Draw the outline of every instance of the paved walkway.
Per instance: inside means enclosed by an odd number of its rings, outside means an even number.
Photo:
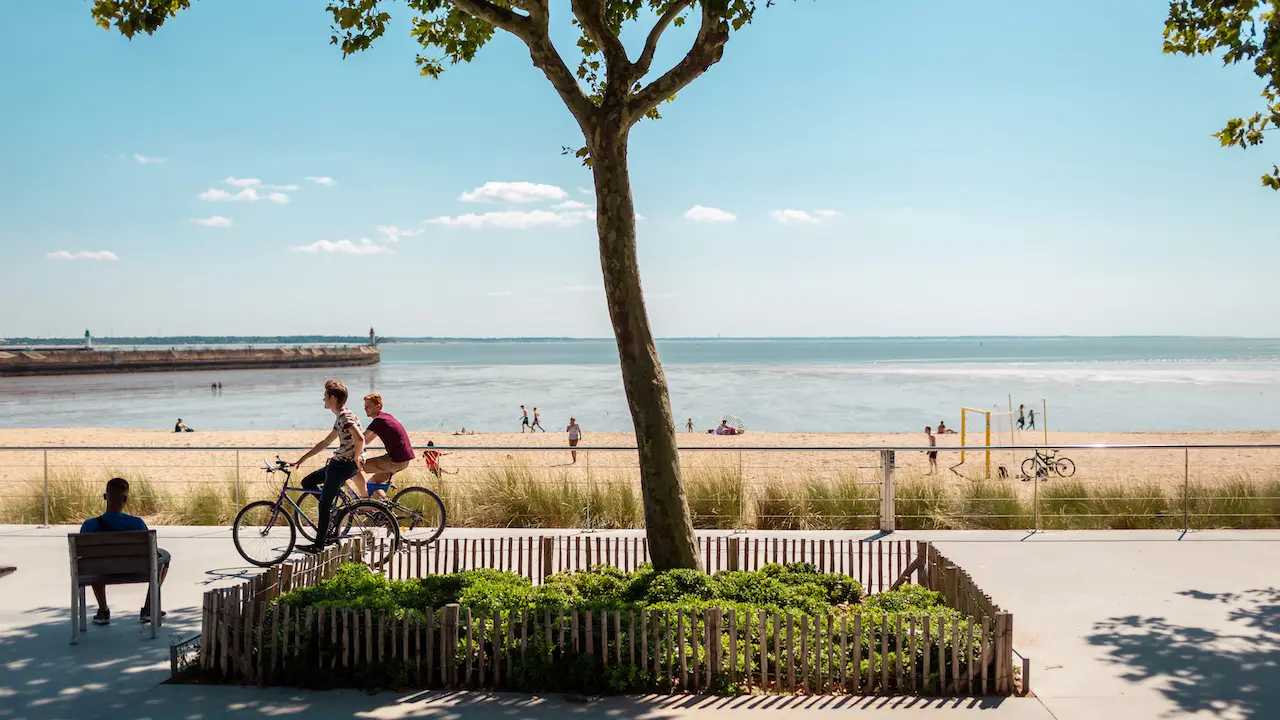
[[[1037,697],[943,702],[921,699],[781,698],[533,698],[508,694],[309,692],[299,690],[158,685],[168,676],[168,639],[197,631],[200,592],[231,584],[256,573],[237,556],[225,528],[159,528],[160,543],[175,556],[164,596],[170,613],[159,639],[150,641],[136,619],[143,586],[110,589],[115,622],[107,628],[91,628],[78,646],[69,646],[66,528],[0,527],[0,566],[17,566],[16,573],[0,578],[0,720],[63,718],[189,718],[301,716],[326,720],[341,718],[602,718],[660,720],[690,717],[828,717],[879,714],[904,718],[950,716],[1044,719],[1197,717],[1256,719],[1280,717],[1280,579],[1280,531],[1199,532],[1184,536],[1166,531],[1025,533],[985,531],[899,533],[893,537],[935,540],[942,551],[971,572],[978,584],[1015,615],[1015,644],[1033,659],[1032,687]]]

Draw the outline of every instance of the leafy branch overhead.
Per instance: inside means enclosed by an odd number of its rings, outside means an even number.
[[[752,22],[758,0],[571,0],[571,23],[580,32],[576,45],[580,55],[576,70],[571,70],[550,40],[551,0],[405,0],[414,13],[411,34],[425,50],[416,59],[422,75],[437,78],[448,66],[471,61],[499,29],[514,35],[527,46],[532,63],[548,78],[585,133],[586,147],[573,153],[589,162],[590,148],[601,133],[615,137],[623,135],[640,119],[661,117],[656,109],[721,59],[729,34]],[[331,0],[326,8],[333,20],[331,41],[347,55],[366,50],[389,28],[391,0]],[[99,26],[116,29],[127,37],[155,31],[178,12],[191,6],[191,0],[95,0],[92,12]],[[697,32],[691,47],[681,60],[655,77],[652,67],[661,37],[669,27],[680,27],[690,21],[697,22]],[[619,38],[625,25],[643,17],[655,18],[637,55],[633,59]],[[776,0],[760,0],[767,8]]]
[[[1262,143],[1266,132],[1280,126],[1280,90],[1277,86],[1276,72],[1280,65],[1280,0],[1173,0],[1164,31],[1164,53],[1193,56],[1222,54],[1224,66],[1250,62],[1255,75],[1265,82],[1261,94],[1265,108],[1250,117],[1230,119],[1222,130],[1214,134],[1224,147],[1248,148]],[[1280,191],[1280,167],[1273,165],[1272,171],[1261,176],[1263,185]]]

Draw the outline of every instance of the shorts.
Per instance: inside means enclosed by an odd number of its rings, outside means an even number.
[[[930,460],[936,460],[938,453],[935,451],[931,451],[927,453]]]
[[[568,442],[570,447],[575,447],[578,445],[579,439],[577,438],[570,438]]]
[[[386,493],[390,487],[390,483],[374,483],[366,482],[366,492],[370,495],[380,491]]]
[[[523,419],[522,417],[522,425],[528,425],[530,424],[530,420],[528,417],[524,417]]]
[[[390,474],[402,471],[410,466],[411,460],[401,461],[396,461],[392,459],[387,455],[381,455],[376,457],[366,460],[364,464],[364,472],[370,474]]]

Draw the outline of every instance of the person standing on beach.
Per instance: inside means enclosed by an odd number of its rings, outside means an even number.
[[[686,428],[687,432],[692,433],[693,431],[693,427],[692,418],[687,418]]]
[[[566,430],[568,434],[568,443],[571,448],[576,448],[582,436],[582,431],[575,418],[571,417]],[[576,463],[576,450],[571,450],[572,463]]]
[[[1028,416],[1028,429],[1033,430],[1035,429],[1035,414],[1034,409],[1030,409]]]
[[[1026,420],[1024,412],[1024,407],[1026,406],[1020,404],[1019,409],[1019,413],[1017,423],[1017,428],[1022,431],[1025,428]]]
[[[522,434],[528,429],[532,432],[530,425],[530,419],[527,411],[524,405],[519,405],[522,412],[521,430]]]
[[[937,473],[937,450],[932,450],[927,452],[928,459],[930,466],[929,476]],[[937,440],[930,426],[926,425],[925,430],[927,437],[929,447],[934,448],[937,444]]]
[[[537,408],[533,407],[533,419],[530,428],[530,433],[539,430],[545,432],[545,428],[540,424],[540,415]]]
[[[362,475],[367,475],[362,489],[357,485],[358,494],[366,497],[373,496],[379,499],[385,499],[391,476],[395,473],[407,468],[415,456],[407,431],[395,417],[383,410],[383,399],[378,393],[371,393],[363,398],[364,411],[371,421],[363,436],[366,445],[376,436],[381,440],[387,453],[365,461]]]
[[[299,468],[306,460],[324,450],[336,439],[339,443],[332,456],[323,467],[307,475],[302,481],[302,486],[310,490],[321,489],[316,537],[315,544],[298,548],[304,552],[317,553],[322,550],[327,539],[333,502],[337,494],[347,481],[362,470],[365,441],[359,420],[345,405],[348,398],[348,390],[343,383],[335,379],[325,382],[323,399],[324,407],[335,415],[334,427],[329,434],[291,465]]]

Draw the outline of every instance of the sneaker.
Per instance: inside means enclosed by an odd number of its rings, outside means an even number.
[[[145,624],[151,622],[151,614],[148,609],[144,609],[140,611],[140,622]],[[168,614],[165,611],[161,611],[159,618],[162,619]]]
[[[110,610],[105,608],[100,608],[94,616],[92,620],[94,625],[103,626],[110,624]]]

